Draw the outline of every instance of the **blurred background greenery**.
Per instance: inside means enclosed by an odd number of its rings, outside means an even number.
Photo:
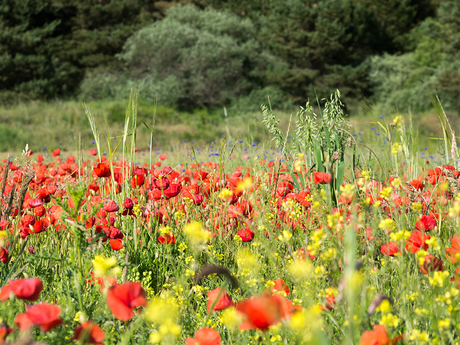
[[[209,142],[224,134],[251,140],[264,140],[266,133],[260,122],[260,105],[270,97],[271,103],[287,127],[289,115],[310,100],[327,97],[338,88],[357,131],[367,128],[373,116],[411,111],[421,134],[439,135],[438,128],[434,125],[429,94],[438,95],[449,116],[456,119],[460,110],[460,0],[226,0],[177,0],[165,1],[142,0],[3,0],[0,5],[0,151],[17,150],[27,144],[40,149],[60,143],[73,148],[80,133],[86,146],[92,140],[81,102],[88,102],[99,122],[106,116],[113,136],[122,125],[126,99],[133,86],[140,91],[139,117],[148,124],[158,103],[155,145],[184,140]],[[149,137],[146,128],[140,130],[140,139]]]

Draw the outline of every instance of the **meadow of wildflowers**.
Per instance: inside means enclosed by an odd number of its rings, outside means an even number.
[[[437,106],[443,130],[438,152],[430,157],[417,146],[417,136],[413,133],[410,119],[397,115],[371,119],[373,139],[366,143],[347,123],[338,92],[316,110],[307,103],[291,121],[289,134],[282,133],[269,106],[262,107],[263,120],[275,140],[264,143],[248,143],[224,136],[211,147],[199,148],[185,142],[180,149],[142,155],[136,149],[137,123],[134,98],[130,99],[122,136],[104,143],[90,110],[86,110],[94,136],[94,148],[70,155],[57,148],[38,155],[26,147],[22,154],[1,162],[0,257],[0,343],[21,344],[226,344],[454,344],[459,341],[460,261],[460,198],[458,154],[454,133],[441,106]]]

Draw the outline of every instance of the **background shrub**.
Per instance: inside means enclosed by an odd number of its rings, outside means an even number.
[[[104,73],[106,79],[114,78],[126,86],[120,88],[108,87],[101,80],[98,73],[89,76],[82,85],[82,98],[87,97],[91,94],[101,97],[113,97],[119,91],[134,85],[138,87],[142,96],[152,101],[156,99],[162,104],[170,105],[177,104],[183,107],[213,107],[229,103],[234,100],[267,83],[270,73],[283,68],[283,63],[267,52],[257,40],[255,28],[249,19],[243,19],[232,13],[208,8],[203,11],[193,6],[172,7],[164,19],[140,30],[127,40],[122,52],[119,56],[126,66],[122,75]]]

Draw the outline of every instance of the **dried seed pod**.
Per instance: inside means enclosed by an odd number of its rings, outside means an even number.
[[[238,288],[239,284],[237,279],[233,276],[232,276],[230,271],[226,268],[222,266],[214,265],[208,265],[203,267],[195,277],[195,283],[198,283],[205,277],[212,274],[217,274],[225,276],[230,282],[231,283],[233,288]]]

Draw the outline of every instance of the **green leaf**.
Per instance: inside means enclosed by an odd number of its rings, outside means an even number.
[[[344,179],[345,167],[345,163],[344,161],[340,161],[337,168],[337,175],[335,183],[336,190],[337,192],[337,196],[341,195],[340,194],[340,187],[342,184]]]
[[[325,169],[323,163],[323,157],[320,145],[318,144],[320,143],[315,143],[314,152],[315,161],[317,169],[315,170],[318,172],[325,172]]]

